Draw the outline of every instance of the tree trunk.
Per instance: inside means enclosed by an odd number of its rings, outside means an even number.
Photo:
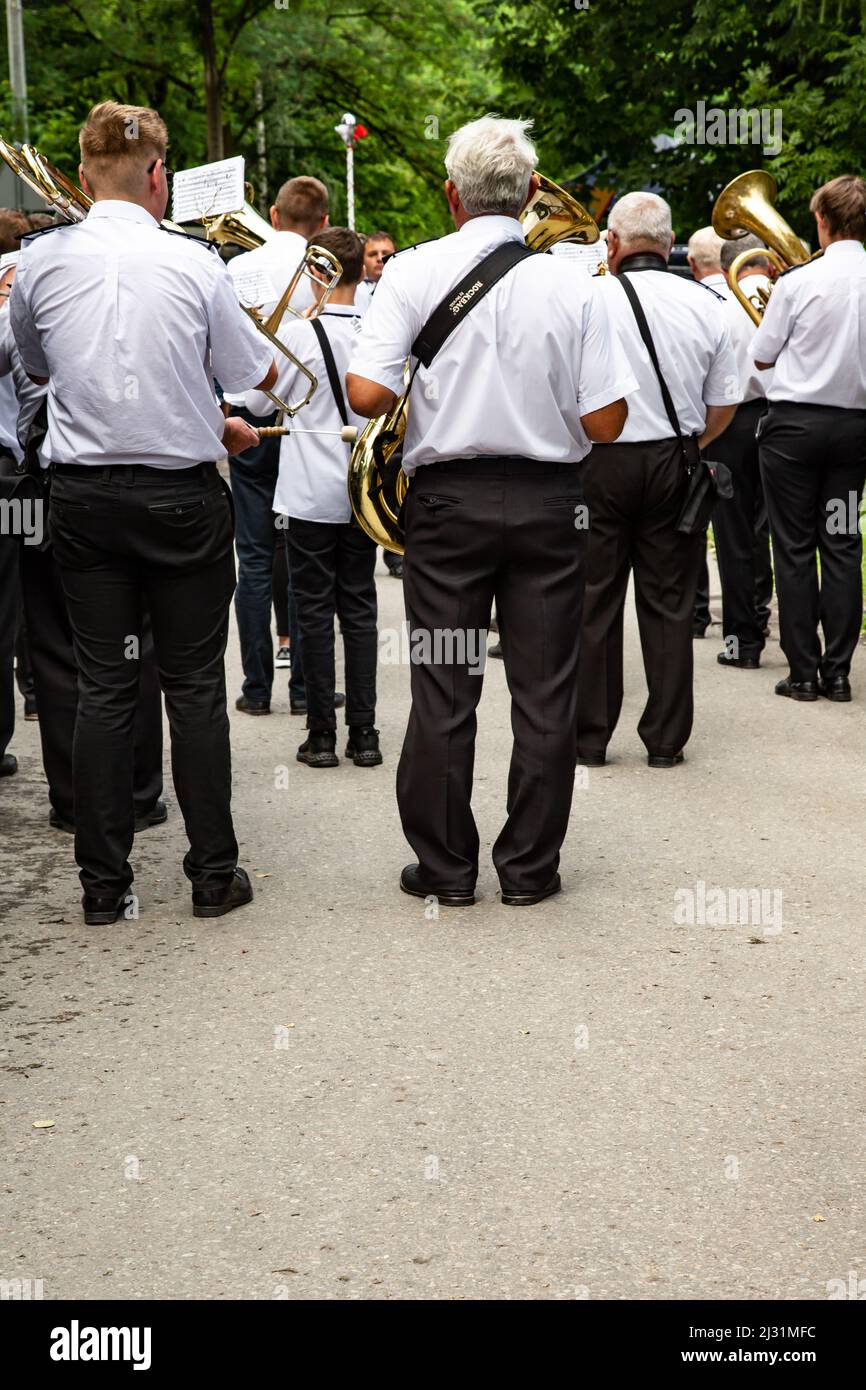
[[[212,0],[198,0],[202,52],[204,64],[205,91],[207,118],[207,154],[208,162],[220,161],[224,156],[221,80],[217,61]]]

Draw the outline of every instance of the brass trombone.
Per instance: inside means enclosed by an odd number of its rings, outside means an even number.
[[[307,382],[306,392],[301,399],[293,403],[285,402],[272,390],[264,392],[279,410],[291,418],[311,399],[318,386],[318,378],[276,335],[286,312],[302,317],[290,304],[302,279],[306,278],[324,288],[317,312],[326,305],[342,274],[342,266],[338,258],[324,248],[311,243],[307,248],[276,305],[267,318],[262,315],[261,308],[240,304],[243,310],[276,350],[292,362]],[[279,233],[247,203],[239,211],[213,217],[203,216],[201,220],[207,239],[221,245],[232,244],[248,250],[256,249]]]
[[[758,326],[769,300],[770,290],[757,289],[758,305],[748,298],[738,284],[740,268],[752,259],[770,260],[780,272],[811,259],[794,231],[774,207],[777,190],[776,179],[765,170],[750,170],[735,178],[722,191],[715,204],[711,220],[714,231],[724,240],[737,240],[752,231],[766,243],[765,247],[744,251],[734,259],[728,271],[730,291]]]
[[[352,452],[349,464],[348,489],[353,513],[360,527],[379,545],[400,555],[404,550],[404,536],[400,516],[409,483],[399,460],[405,436],[408,392],[405,388],[389,414],[368,420]],[[539,188],[520,216],[526,243],[534,251],[545,252],[559,242],[566,240],[589,246],[599,240],[600,231],[592,216],[574,197],[539,173]],[[404,376],[404,387],[409,387],[408,363]]]

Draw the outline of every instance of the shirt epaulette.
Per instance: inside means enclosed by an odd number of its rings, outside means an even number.
[[[166,226],[160,223],[160,230],[170,234],[182,237],[201,246],[206,249],[218,252],[218,248],[217,243],[184,231],[180,229]]]
[[[801,269],[805,266],[811,264],[813,260],[815,260],[823,256],[823,250],[821,250],[808,260],[803,262],[792,265],[780,273],[779,278],[792,272]]]
[[[725,297],[709,286],[700,281],[693,281],[706,291],[710,293],[722,303],[726,302]]]
[[[68,228],[77,224],[69,222],[59,222],[54,225],[39,229],[34,230],[26,234],[20,239],[22,244],[25,242],[58,230],[65,227]]]

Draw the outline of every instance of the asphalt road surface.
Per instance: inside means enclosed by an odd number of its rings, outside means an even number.
[[[503,665],[489,662],[479,714],[475,805],[482,839],[481,902],[438,914],[398,890],[399,869],[409,860],[394,802],[394,773],[408,707],[408,667],[385,663],[379,673],[383,768],[312,770],[294,761],[304,721],[290,716],[282,674],[268,719],[232,714],[236,825],[257,898],[252,906],[213,923],[194,920],[181,862],[186,842],[169,780],[170,821],[136,838],[134,861],[141,916],[109,928],[84,928],[69,837],[49,829],[36,725],[20,723],[13,743],[21,773],[0,785],[2,940],[2,1200],[0,1278],[41,1280],[43,1297],[191,1299],[824,1299],[851,1275],[866,1280],[863,1169],[864,830],[866,654],[858,650],[852,705],[800,705],[772,695],[786,665],[774,640],[758,673],[718,670],[718,626],[696,648],[696,724],[684,767],[649,771],[635,729],[645,694],[633,614],[627,622],[627,696],[609,767],[580,774],[563,864],[564,894],[530,910],[502,908],[488,851],[502,823],[511,732]],[[396,630],[402,620],[402,587],[380,568],[381,628]],[[229,694],[239,692],[238,642],[231,637]]]

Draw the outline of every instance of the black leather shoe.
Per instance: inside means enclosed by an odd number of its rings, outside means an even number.
[[[694,639],[702,639],[706,637],[707,625],[693,624],[692,635]]]
[[[136,818],[134,824],[134,832],[138,833],[149,828],[165,823],[167,819],[167,805],[162,799],[156,801],[150,811]]]
[[[355,765],[361,767],[376,766],[381,764],[383,760],[379,745],[379,731],[371,726],[350,726],[348,739],[345,751],[345,756],[353,761]]]
[[[64,818],[57,811],[52,808],[49,814],[49,825],[53,828],[69,834],[74,834],[75,830],[73,820]]]
[[[395,562],[387,565],[390,577],[402,579],[404,574],[402,557]]]
[[[671,768],[685,761],[683,750],[671,756],[665,755],[648,755],[647,763],[650,768]]]
[[[787,676],[775,685],[775,694],[799,701],[813,702],[818,700],[818,685],[816,681],[794,682]]]
[[[297,760],[311,767],[318,768],[338,767],[339,759],[335,752],[336,736],[335,731],[323,731],[315,733],[311,732],[306,740],[298,749],[296,756]]]
[[[537,892],[511,892],[503,887],[501,891],[501,901],[503,905],[514,906],[531,906],[561,891],[561,878],[557,872],[544,889]]]
[[[127,899],[127,894],[125,891],[119,898],[84,895],[82,901],[85,923],[89,925],[109,925],[114,923],[123,910]]]
[[[760,668],[760,661],[758,657],[745,655],[738,657],[728,656],[726,652],[722,652],[717,654],[717,662],[720,666],[733,668],[754,670]]]
[[[25,697],[24,712],[24,717],[26,722],[37,722],[39,717],[36,702],[33,697]]]
[[[851,686],[848,677],[839,675],[828,680],[820,679],[818,683],[819,694],[828,699],[835,702],[850,702],[852,698]]]
[[[474,890],[443,890],[424,883],[420,876],[420,867],[416,862],[405,867],[401,873],[400,886],[405,893],[421,898],[434,897],[439,905],[458,907],[473,905],[475,901]]]
[[[606,765],[606,754],[603,750],[602,752],[578,752],[576,759],[576,765],[590,767],[600,767]]]
[[[236,908],[249,903],[253,898],[253,890],[247,872],[242,868],[236,867],[231,879],[219,888],[204,890],[192,890],[193,912],[196,917],[211,918],[224,915]]]
[[[493,645],[488,650],[487,655],[496,659],[504,659],[503,654],[501,640]]]
[[[251,715],[267,715],[271,713],[269,701],[262,701],[252,700],[242,694],[235,700],[235,708],[239,711]]]
[[[306,714],[308,710],[306,699],[301,700],[290,700],[290,710],[291,714],[296,715]],[[345,704],[345,694],[342,692],[335,692],[334,703],[334,709],[342,708]]]
[[[18,762],[16,757],[9,753],[4,753],[0,759],[0,777],[8,777],[16,774],[18,770]]]

